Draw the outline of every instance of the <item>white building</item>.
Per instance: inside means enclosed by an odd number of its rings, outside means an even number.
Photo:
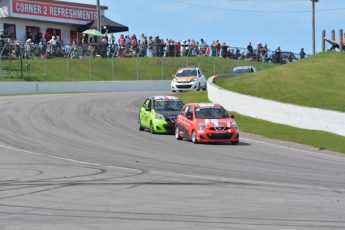
[[[74,39],[78,44],[82,35],[82,31],[78,32],[78,27],[85,25],[90,27],[93,21],[97,20],[97,9],[96,5],[84,4],[52,0],[0,0],[0,29],[4,29],[6,36],[11,36],[12,40],[27,41],[27,32],[30,31],[35,37],[39,28],[44,35],[47,31],[51,34],[54,32],[64,41],[68,41],[72,42]],[[101,24],[102,28],[106,28],[110,22],[122,26],[122,31],[127,31],[129,28],[111,21],[110,19],[106,19],[107,21]],[[109,9],[107,6],[100,6],[100,15],[104,18],[104,11]]]

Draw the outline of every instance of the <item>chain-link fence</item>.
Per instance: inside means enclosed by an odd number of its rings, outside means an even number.
[[[58,44],[48,44],[44,45],[40,44],[12,42],[14,43],[5,43],[5,46],[0,48],[1,55],[0,60],[0,80],[8,80],[43,81],[103,81],[126,80],[156,80],[160,79],[164,80],[171,79],[171,75],[179,68],[189,66],[197,66],[201,64],[193,57],[205,57],[201,67],[208,70],[208,75],[225,74],[231,71],[234,67],[244,65],[253,65],[259,70],[264,69],[273,64],[282,64],[299,60],[300,58],[299,54],[288,52],[281,52],[278,57],[276,52],[268,51],[264,53],[260,53],[255,51],[251,54],[248,53],[246,48],[236,47],[227,47],[226,52],[216,54],[214,47],[193,49],[186,47],[176,49],[175,45],[164,46],[162,45],[153,45],[150,47],[142,45],[134,47],[103,44],[98,45],[92,44],[79,45],[69,44],[63,46]],[[225,59],[236,60],[231,62],[224,62]],[[118,61],[120,57],[122,60]]]

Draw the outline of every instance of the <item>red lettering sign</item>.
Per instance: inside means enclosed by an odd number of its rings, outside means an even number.
[[[39,16],[46,17],[66,19],[72,20],[89,21],[95,20],[97,18],[97,14],[96,10],[92,10],[88,9],[78,8],[67,6],[62,6],[49,4],[45,4],[33,2],[21,1],[16,0],[12,0],[12,9],[13,13],[20,14]]]

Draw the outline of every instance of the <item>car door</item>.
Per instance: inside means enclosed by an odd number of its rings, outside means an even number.
[[[141,115],[141,125],[144,127],[149,128],[150,126],[150,119],[152,104],[152,100],[151,98],[147,98],[147,99],[144,103],[140,113]]]
[[[183,137],[185,134],[186,126],[186,122],[187,118],[186,115],[188,110],[190,106],[188,105],[186,105],[181,111],[181,112],[178,116],[176,123],[177,128],[178,126],[179,131],[183,133]]]
[[[186,138],[190,139],[191,137],[191,133],[193,129],[193,121],[192,123],[193,117],[193,106],[187,106],[184,112],[184,123],[183,136]]]
[[[202,69],[198,69],[198,75],[199,81],[201,86],[204,87],[206,82],[205,76],[204,75],[202,71],[200,70]]]

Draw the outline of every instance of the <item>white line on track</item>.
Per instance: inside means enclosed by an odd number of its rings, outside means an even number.
[[[294,148],[278,145],[265,142],[253,140],[251,139],[241,138],[241,140],[251,141],[252,142],[261,144],[266,145],[267,145],[279,148],[292,150],[298,152],[302,152],[316,155],[323,156],[327,157],[340,159],[345,160],[345,155],[344,157],[340,156],[336,156],[322,153],[312,152],[314,151],[305,150]]]
[[[211,177],[195,175],[191,175],[175,173],[164,172],[154,171],[150,171],[147,173],[154,174],[159,174],[173,177],[190,178],[202,180],[226,182],[236,183],[243,184],[260,185],[264,185],[280,187],[286,187],[299,188],[310,189],[327,190],[332,191],[336,190],[338,192],[345,192],[345,190],[333,188],[331,189],[324,187],[307,186],[291,184],[277,183],[273,182],[257,181],[239,179],[233,178]],[[143,171],[139,169],[122,167],[109,165],[105,165],[96,163],[92,163],[84,161],[81,161],[69,158],[53,156],[53,155],[44,154],[30,151],[11,147],[10,146],[0,145],[0,148],[8,149],[14,151],[44,157],[66,161],[76,163],[87,165],[98,166],[113,168],[120,170],[132,171],[139,172]]]

